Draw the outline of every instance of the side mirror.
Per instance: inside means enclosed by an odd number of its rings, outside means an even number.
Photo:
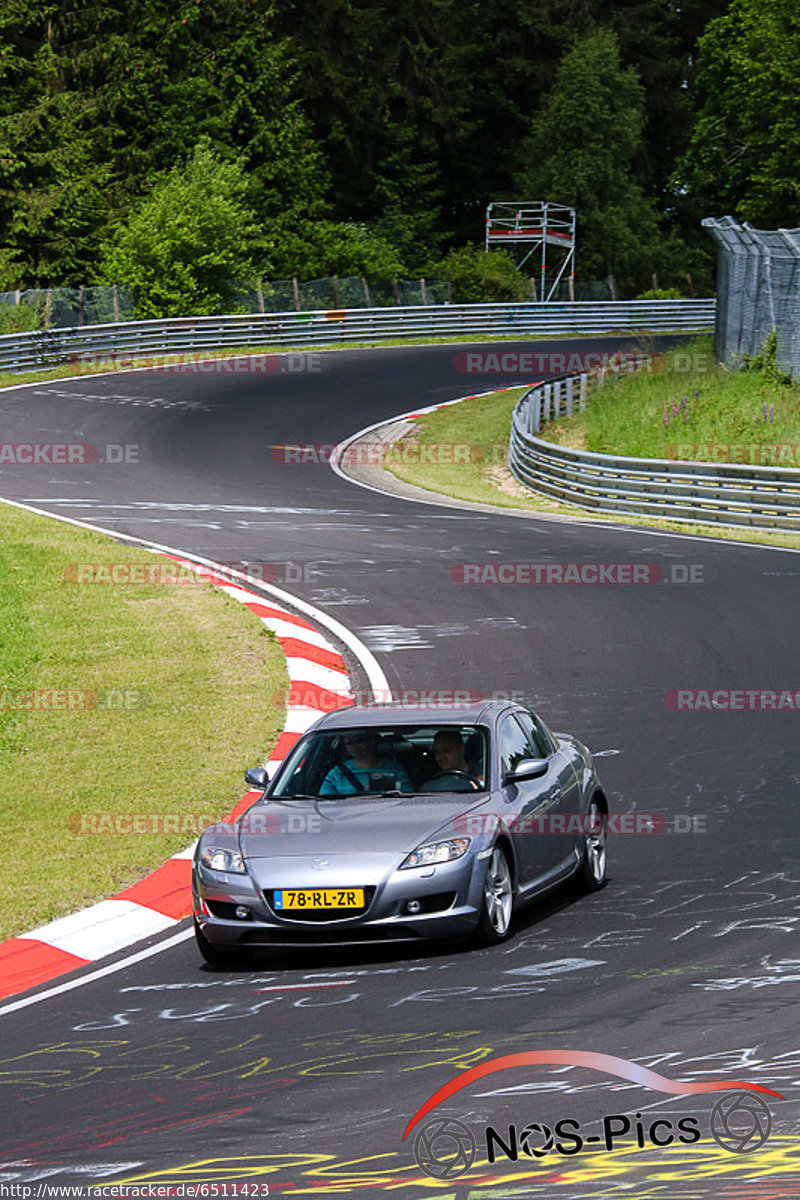
[[[245,773],[245,782],[254,788],[265,790],[269,782],[269,775],[267,769],[262,767],[248,769]]]
[[[503,779],[503,786],[513,783],[540,778],[547,773],[549,763],[548,759],[522,759],[517,764],[514,769],[506,774]]]

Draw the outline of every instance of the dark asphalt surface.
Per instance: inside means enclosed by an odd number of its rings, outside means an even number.
[[[524,694],[554,728],[574,732],[595,751],[615,751],[597,761],[614,812],[662,813],[672,833],[614,838],[608,888],[588,898],[562,892],[522,914],[511,942],[475,953],[449,947],[300,951],[256,958],[251,971],[215,972],[201,966],[191,940],[58,997],[0,1017],[0,1185],[136,1181],[218,1185],[217,1195],[245,1195],[244,1183],[269,1182],[271,1195],[509,1197],[760,1198],[800,1195],[797,1111],[800,1056],[798,1041],[798,715],[793,712],[675,712],[663,700],[672,688],[798,688],[798,555],[645,531],[447,510],[376,495],[338,478],[325,466],[282,466],[269,452],[274,443],[334,443],[364,426],[415,407],[529,379],[459,376],[451,360],[467,346],[320,353],[317,372],[260,374],[129,373],[0,392],[2,441],[71,441],[138,446],[137,464],[0,466],[0,496],[222,561],[275,564],[278,585],[332,613],[371,647],[395,689],[455,689]],[[632,1132],[609,1151],[597,1141],[577,1155],[518,1155],[439,1184],[420,1173],[401,1132],[423,1101],[460,1071],[495,1056],[551,1048],[601,1052],[637,1061],[679,1081],[743,1080],[773,1088],[771,1138],[756,1154],[730,1154],[708,1134],[714,1095],[670,1096],[581,1067],[528,1067],[490,1076],[457,1094],[436,1112],[469,1124],[485,1159],[484,1128],[578,1119],[584,1136],[602,1137],[604,1116],[641,1113],[645,1135],[653,1119],[699,1118],[700,1143],[640,1148]],[[658,563],[665,571],[699,566],[702,583],[643,586],[466,586],[451,580],[455,563],[480,562]]]

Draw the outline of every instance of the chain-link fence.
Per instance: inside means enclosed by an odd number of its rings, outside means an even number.
[[[112,285],[94,287],[34,289],[0,292],[0,333],[11,333],[34,329],[61,328],[134,320],[133,294],[130,287]]]
[[[757,230],[747,223],[740,224],[728,215],[720,219],[708,218],[701,222],[719,246],[718,271],[718,294],[715,331],[715,351],[717,359],[730,365],[741,364],[744,355],[755,356],[763,349],[773,329],[777,334],[777,365],[796,379],[800,377],[800,229]]]
[[[292,279],[264,282],[259,285],[242,284],[230,307],[231,313],[292,312],[444,304],[452,300],[452,286],[445,281],[421,279],[389,283],[358,277],[331,277],[307,281]],[[134,298],[132,290],[125,286],[99,286],[95,287],[36,289],[0,292],[0,334],[47,328],[60,328],[134,320]]]
[[[451,300],[451,286],[445,281],[421,279],[388,283],[354,276],[346,277],[333,276],[309,281],[300,281],[296,278],[264,282],[258,287],[244,285],[234,300],[233,312],[294,312],[402,306],[444,304]]]

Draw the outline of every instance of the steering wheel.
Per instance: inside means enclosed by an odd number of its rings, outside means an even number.
[[[442,770],[433,775],[427,782],[431,783],[436,780],[449,777],[458,780],[467,780],[470,784],[473,790],[480,790],[480,783],[471,775],[465,771],[453,769],[451,770]]]

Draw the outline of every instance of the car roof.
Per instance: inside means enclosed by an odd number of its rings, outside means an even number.
[[[480,701],[469,705],[428,705],[410,706],[406,703],[353,706],[341,708],[327,714],[315,725],[316,729],[341,729],[355,726],[362,727],[381,726],[390,723],[394,725],[449,724],[464,724],[489,723],[497,713],[508,707],[508,703]]]

